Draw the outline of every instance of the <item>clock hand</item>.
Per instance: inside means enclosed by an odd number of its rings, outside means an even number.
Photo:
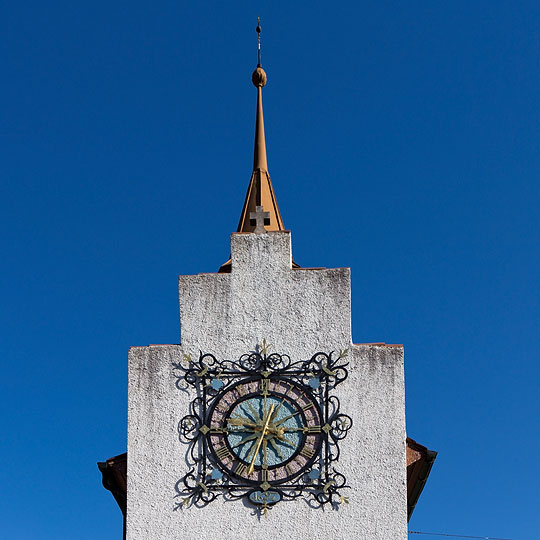
[[[230,427],[227,431],[227,433],[234,433],[232,434],[239,433],[254,433],[254,431],[260,431],[259,429],[247,428],[238,427],[237,429],[232,429],[232,427]]]
[[[282,433],[288,433],[299,432],[310,433],[308,432],[315,433],[320,433],[321,431],[321,426],[319,425],[315,425],[311,426],[291,427],[285,427],[277,428],[276,430],[281,432]]]
[[[252,445],[244,460],[245,461],[249,461],[250,458],[252,454],[256,447],[256,444],[254,440],[250,441],[252,443]]]
[[[227,421],[228,423],[233,425],[234,426],[244,426],[256,428],[256,424],[242,417],[240,418],[229,418]]]
[[[254,466],[258,453],[260,447],[263,439],[266,434],[268,426],[270,421],[271,415],[276,404],[272,404],[266,416],[265,422],[260,436],[257,443],[254,455],[248,470],[248,475],[250,475],[253,471]]]

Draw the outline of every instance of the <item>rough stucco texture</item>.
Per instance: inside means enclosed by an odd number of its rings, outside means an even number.
[[[231,239],[232,273],[180,276],[179,281],[182,344],[131,348],[129,356],[127,540],[221,539],[290,539],[311,538],[405,540],[407,535],[406,471],[403,360],[403,348],[351,344],[350,270],[346,269],[291,270],[291,233],[277,232],[264,234],[233,234]],[[304,500],[280,502],[266,517],[258,518],[251,507],[239,501],[226,502],[220,497],[205,507],[176,510],[175,484],[187,471],[186,456],[187,446],[179,440],[177,426],[194,395],[176,388],[172,365],[181,361],[184,353],[197,357],[200,350],[213,353],[216,357],[235,359],[252,348],[264,338],[272,345],[272,351],[289,354],[293,360],[309,358],[315,352],[349,348],[349,379],[337,388],[343,411],[353,418],[354,426],[340,446],[342,452],[338,467],[350,484],[349,503],[340,505],[338,510],[310,508]]]

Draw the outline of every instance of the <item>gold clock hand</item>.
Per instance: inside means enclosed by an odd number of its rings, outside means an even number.
[[[285,427],[275,429],[278,430],[282,433],[304,432],[305,433],[320,433],[321,431],[321,426],[319,425],[311,425],[313,426],[291,427]]]
[[[226,421],[229,423],[235,426],[246,426],[255,428],[256,424],[247,419],[241,418],[230,418]]]
[[[235,429],[232,428],[232,427],[227,430],[227,433],[249,433],[249,434],[254,433],[254,431],[260,432],[258,431],[260,430],[255,430],[251,428],[246,428],[238,427]]]
[[[268,426],[270,421],[271,415],[276,404],[272,404],[266,416],[265,422],[260,436],[258,440],[255,452],[248,471],[248,476],[253,472],[254,464],[258,454],[259,449],[261,445],[263,439],[266,434]]]
[[[254,450],[255,450],[256,444],[255,440],[251,440],[253,441],[249,441],[253,444],[252,445],[250,449],[245,458],[245,461],[249,461],[250,458]]]

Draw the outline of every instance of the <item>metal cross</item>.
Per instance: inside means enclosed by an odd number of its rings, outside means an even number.
[[[256,206],[256,212],[250,212],[250,224],[255,226],[254,233],[259,234],[266,233],[265,225],[270,225],[270,212],[265,212],[263,206]]]

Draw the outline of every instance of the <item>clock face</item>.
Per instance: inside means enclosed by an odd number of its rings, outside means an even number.
[[[251,484],[267,483],[271,485],[285,482],[304,472],[313,462],[318,454],[322,440],[321,423],[322,414],[315,398],[309,388],[289,380],[275,377],[241,381],[217,396],[209,412],[207,424],[210,428],[208,446],[219,468],[228,474]]]
[[[267,352],[269,347],[263,340],[263,346],[234,360],[219,360],[210,353],[202,353],[196,362],[187,355],[188,367],[175,363],[178,374],[177,388],[194,389],[188,414],[178,422],[179,441],[189,445],[187,465],[189,469],[176,485],[180,506],[205,506],[222,494],[228,500],[245,498],[264,513],[281,501],[309,497],[311,506],[338,505],[348,501],[343,493],[347,487],[345,477],[335,468],[340,455],[339,444],[352,426],[351,418],[341,412],[339,399],[331,392],[347,378],[346,349],[337,353],[316,353],[310,359],[293,361],[288,355]]]

